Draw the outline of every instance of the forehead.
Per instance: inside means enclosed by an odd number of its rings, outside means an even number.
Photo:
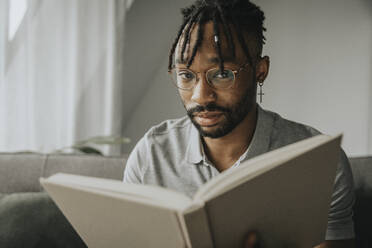
[[[229,45],[228,40],[222,25],[218,25],[219,31],[218,39],[216,36],[213,23],[214,22],[210,21],[201,25],[203,25],[203,30],[202,37],[198,37],[199,24],[194,25],[191,29],[189,40],[189,44],[188,42],[184,53],[184,58],[187,60],[191,56],[193,48],[194,48],[198,38],[202,38],[202,43],[198,46],[197,51],[195,58],[197,59],[201,57],[203,59],[207,59],[209,62],[218,63],[219,59],[216,40],[219,39],[222,57],[225,63],[230,63],[241,64],[246,62],[246,57],[240,44],[235,30],[232,26],[229,27],[233,40],[235,48],[235,57],[233,57],[232,49]],[[185,61],[181,61],[181,55],[182,47],[186,37],[184,32],[180,39],[176,48],[175,54],[176,64],[185,63]]]

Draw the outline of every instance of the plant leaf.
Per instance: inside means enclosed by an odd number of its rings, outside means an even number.
[[[103,156],[102,152],[94,148],[86,146],[79,146],[81,147],[75,146],[74,148],[84,153],[89,154],[95,154]]]
[[[78,146],[82,146],[91,143],[91,144],[108,145],[114,145],[125,144],[130,143],[130,139],[125,137],[115,136],[97,136],[84,140],[80,141],[75,144]]]

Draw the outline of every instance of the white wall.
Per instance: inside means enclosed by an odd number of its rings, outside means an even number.
[[[370,88],[369,105],[369,120],[368,125],[369,129],[368,134],[369,132],[368,145],[368,154],[372,154],[372,81],[370,84]],[[370,72],[372,72],[372,58],[371,59],[371,67]],[[372,55],[370,56],[372,57]],[[372,76],[371,77],[372,79]]]
[[[149,85],[149,87],[143,96],[142,100],[136,109],[124,132],[124,136],[128,137],[133,141],[124,147],[124,152],[130,152],[133,147],[136,143],[150,127],[159,123],[164,120],[168,119],[179,118],[185,114],[184,108],[179,98],[176,87],[172,83],[167,72],[168,58],[164,58],[159,69],[153,78],[153,83]]]
[[[364,0],[349,1],[345,0],[319,1],[291,0],[272,1],[257,0],[266,13],[267,19],[266,25],[268,29],[265,53],[270,55],[272,64],[270,75],[265,86],[265,100],[264,107],[278,112],[287,117],[313,126],[326,133],[332,134],[343,132],[344,136],[343,146],[349,155],[362,155],[368,153],[369,137],[369,128],[372,124],[369,119],[372,108],[370,100],[370,93],[372,81],[371,75],[372,33],[372,2]]]
[[[323,132],[331,134],[344,133],[343,147],[349,155],[364,155],[368,153],[372,154],[372,78],[371,74],[372,66],[372,2],[367,0],[334,0],[330,1],[282,0],[278,1],[266,0],[256,0],[257,4],[261,6],[266,15],[267,41],[264,52],[271,57],[271,67],[270,74],[264,86],[265,93],[263,107],[278,112],[284,117],[314,126]],[[129,151],[136,142],[149,127],[165,119],[174,118],[184,115],[184,110],[178,98],[176,91],[169,83],[166,72],[166,64],[167,54],[164,54],[164,60],[163,64],[154,77],[154,81],[142,98],[125,130],[124,134],[132,138],[133,143],[124,150]],[[165,41],[174,37],[164,37]]]

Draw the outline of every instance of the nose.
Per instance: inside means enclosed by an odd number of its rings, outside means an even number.
[[[211,102],[214,102],[216,99],[216,95],[214,90],[208,83],[206,79],[205,75],[201,75],[198,79],[197,83],[193,89],[193,93],[191,99],[191,100],[199,105],[205,106],[206,105]]]

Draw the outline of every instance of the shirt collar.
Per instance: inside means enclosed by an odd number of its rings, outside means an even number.
[[[186,160],[188,163],[197,164],[203,161],[203,153],[201,140],[199,132],[194,125],[193,125],[190,120],[190,129],[191,129],[189,133],[190,135],[188,144],[186,152]]]
[[[272,116],[266,111],[262,109],[260,105],[257,104],[257,117],[256,128],[252,139],[246,154],[239,159],[240,161],[244,161],[269,151],[270,141],[274,121]],[[193,164],[198,164],[202,162],[204,157],[203,153],[203,149],[199,132],[191,122],[190,129],[191,127],[189,140],[186,152],[186,161]]]

